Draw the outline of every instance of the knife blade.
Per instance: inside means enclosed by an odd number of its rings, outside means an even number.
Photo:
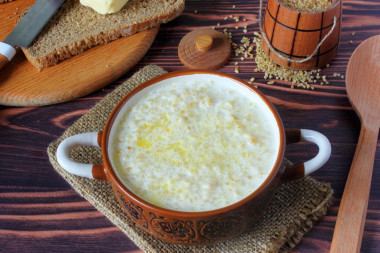
[[[13,58],[16,53],[15,47],[17,46],[26,48],[30,45],[35,38],[41,31],[50,19],[65,1],[66,0],[37,0],[36,2],[28,12],[17,25],[13,30],[6,38],[3,42],[0,42],[0,69],[8,63]]]

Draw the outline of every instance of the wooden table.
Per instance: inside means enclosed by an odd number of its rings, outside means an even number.
[[[186,69],[178,60],[177,47],[181,38],[187,33],[195,29],[214,26],[220,30],[226,28],[233,33],[233,39],[238,45],[243,36],[253,37],[253,32],[257,31],[258,1],[233,0],[211,1],[188,0],[182,16],[161,27],[157,38],[147,55],[131,70],[118,80],[105,88],[85,97],[61,104],[41,107],[20,108],[0,106],[0,252],[138,252],[139,250],[125,235],[90,204],[73,191],[67,183],[55,172],[48,160],[46,151],[48,144],[61,135],[71,124],[136,71],[149,64],[156,64],[170,71]],[[254,76],[260,90],[270,98],[277,108],[286,127],[310,128],[324,133],[332,143],[332,157],[324,167],[311,175],[317,180],[330,182],[335,192],[335,200],[327,214],[303,239],[293,252],[328,252],[332,237],[340,200],[358,139],[360,123],[347,98],[344,79],[337,77],[333,77],[333,73],[340,73],[344,75],[349,57],[357,46],[365,39],[380,33],[380,0],[359,1],[355,0],[343,1],[343,23],[338,55],[327,69],[322,70],[331,84],[323,86],[315,85],[315,90],[293,89],[283,85],[267,85],[262,73],[254,73],[255,64],[254,60],[246,60],[239,63],[241,73],[235,74],[234,62],[241,58],[234,56],[220,71],[235,75],[247,81]],[[366,223],[361,252],[380,252],[380,162],[380,149],[378,143]],[[316,150],[311,146],[307,148],[313,152],[305,152],[305,145],[288,150],[287,156],[293,160],[307,160]],[[227,15],[240,16],[240,23],[236,24],[233,19],[223,20]],[[243,33],[243,18],[247,18],[248,34]],[[240,28],[234,29],[237,24]]]

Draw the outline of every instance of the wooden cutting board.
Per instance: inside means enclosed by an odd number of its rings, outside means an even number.
[[[91,93],[105,86],[114,81],[134,66],[145,54],[152,44],[159,29],[158,27],[134,35],[122,38],[106,44],[94,47],[79,55],[75,56],[60,63],[56,66],[45,68],[39,71],[27,61],[21,50],[17,48],[17,53],[10,63],[0,71],[0,104],[11,106],[38,106],[59,103],[71,100]],[[3,41],[16,25],[19,13],[33,4],[37,0],[19,0],[6,3],[0,5],[0,41]]]

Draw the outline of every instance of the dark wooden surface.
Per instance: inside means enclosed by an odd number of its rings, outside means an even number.
[[[130,71],[118,80],[105,88],[88,96],[65,103],[42,107],[19,108],[0,106],[0,252],[131,252],[139,250],[123,233],[70,188],[68,184],[55,172],[48,160],[46,151],[48,144],[58,137],[75,121],[106,95],[136,71],[149,64],[156,64],[170,71],[185,69],[178,59],[177,48],[180,39],[187,33],[195,29],[215,26],[220,23],[219,31],[226,28],[233,33],[233,40],[239,44],[242,36],[253,37],[253,32],[258,30],[257,18],[259,2],[242,0],[200,1],[188,0],[182,16],[171,22],[162,26],[154,44],[145,57]],[[269,97],[278,110],[286,127],[294,127],[314,129],[323,133],[329,138],[332,144],[332,157],[324,167],[311,176],[318,180],[330,182],[335,192],[336,199],[326,215],[303,239],[293,252],[328,252],[332,237],[340,200],[356,146],[360,128],[360,123],[347,98],[344,79],[333,77],[333,73],[345,74],[347,63],[354,49],[365,39],[380,33],[380,0],[362,1],[343,1],[343,21],[340,45],[338,54],[328,69],[323,69],[322,73],[328,77],[330,84],[322,87],[316,85],[315,90],[291,89],[286,85],[267,85],[262,73],[254,73],[255,63],[252,59],[240,63],[240,74],[234,73],[234,62],[241,58],[233,56],[226,66],[220,70],[248,81],[253,75],[261,91]],[[380,150],[378,141],[370,198],[361,252],[380,252]],[[292,160],[304,160],[312,156],[316,151],[314,147],[306,144],[290,148],[287,155]],[[239,16],[241,21],[237,24],[233,19],[223,20],[228,15]],[[248,25],[248,33],[244,35],[242,27],[244,23]],[[236,24],[241,28],[235,30]]]

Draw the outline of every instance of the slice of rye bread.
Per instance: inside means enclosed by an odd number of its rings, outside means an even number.
[[[81,53],[93,46],[106,43],[124,36],[128,36],[147,29],[158,26],[175,18],[181,14],[185,5],[185,0],[130,0],[120,11],[113,14],[103,15],[99,14],[92,9],[84,6],[80,4],[79,0],[67,0],[65,2],[29,47],[22,49],[29,62],[39,69],[55,65],[64,60]]]

